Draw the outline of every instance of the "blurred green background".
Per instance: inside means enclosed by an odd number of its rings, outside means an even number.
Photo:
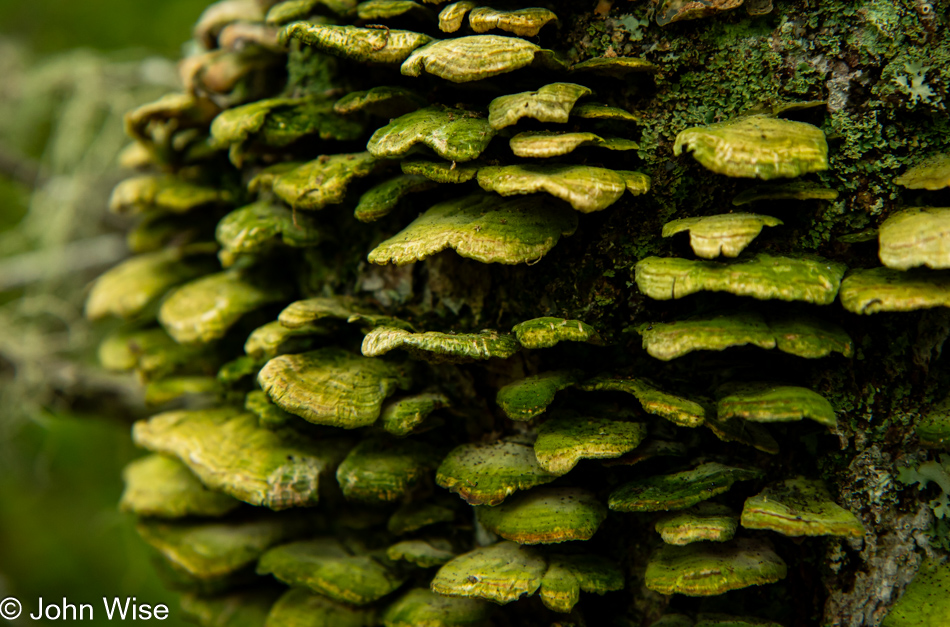
[[[123,254],[118,224],[104,212],[110,188],[121,176],[114,159],[122,145],[121,113],[175,88],[174,66],[155,57],[177,58],[207,0],[0,0],[0,197],[0,597],[19,596],[27,611],[35,611],[36,598],[94,603],[97,624],[104,624],[101,596],[134,596],[141,602],[169,604],[173,612],[166,625],[180,624],[176,597],[164,590],[151,567],[145,547],[137,538],[130,518],[115,508],[122,489],[121,468],[139,454],[130,443],[129,424],[141,410],[137,400],[121,397],[129,381],[104,375],[95,366],[94,344],[103,331],[82,321],[81,308],[86,285],[97,272]],[[43,624],[22,618],[13,624]]]

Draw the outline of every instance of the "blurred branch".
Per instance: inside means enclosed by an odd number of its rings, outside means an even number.
[[[0,176],[3,176],[30,188],[40,187],[45,179],[40,166],[37,162],[25,156],[15,154],[0,144]]]
[[[0,292],[50,279],[60,278],[73,274],[112,265],[126,256],[128,252],[124,238],[116,234],[106,234],[64,244],[60,249],[42,249],[0,259]]]

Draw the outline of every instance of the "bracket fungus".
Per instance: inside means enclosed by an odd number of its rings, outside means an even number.
[[[939,190],[950,186],[950,154],[942,153],[929,156],[919,163],[909,169],[902,175],[894,179],[894,183],[903,187],[910,189]]]
[[[574,83],[551,83],[536,90],[498,97],[489,103],[489,123],[492,129],[498,130],[515,124],[521,119],[526,117],[549,123],[567,123],[572,109],[578,100],[593,93],[591,89]]]
[[[529,194],[544,192],[569,203],[576,210],[583,213],[601,211],[613,204],[628,190],[635,195],[646,193],[650,187],[649,177],[639,172],[610,170],[605,168],[582,165],[545,164],[532,165],[486,166],[477,172],[478,182],[482,189],[506,196]]]
[[[418,77],[424,72],[455,83],[471,82],[514,71],[533,64],[537,60],[541,63],[557,63],[549,59],[552,53],[520,38],[491,35],[477,35],[433,42],[413,52],[401,66],[401,73],[407,76]]]
[[[400,365],[357,355],[339,348],[323,348],[305,353],[275,357],[265,364],[257,377],[261,387],[279,407],[314,424],[340,427],[350,429],[370,425],[379,418],[384,400],[398,389],[408,389],[412,381],[406,368]]]
[[[625,80],[628,74],[638,72],[654,72],[658,70],[657,66],[645,59],[627,56],[605,57],[595,57],[582,62],[573,64],[570,68],[571,73],[586,73],[611,77]]]
[[[468,13],[473,9],[478,6],[478,2],[474,0],[460,0],[451,3],[441,10],[439,14],[439,28],[442,32],[449,33],[457,32],[462,26]]]
[[[504,541],[493,545],[476,549],[453,559],[440,569],[431,583],[431,589],[438,594],[449,596],[475,597],[503,604],[518,600],[521,596],[531,596],[538,590],[547,567],[546,560],[533,550],[509,541]]]
[[[440,464],[441,456],[437,450],[425,443],[408,440],[367,439],[362,441],[353,448],[337,468],[336,477],[342,491],[347,500],[380,503],[397,501],[405,498]]]
[[[807,181],[791,181],[791,182],[754,187],[743,191],[734,198],[732,202],[733,206],[739,206],[765,200],[781,200],[785,199],[804,200],[823,200],[834,201],[840,196],[838,191],[824,186],[819,183]]]
[[[357,18],[361,20],[383,20],[408,15],[421,19],[435,17],[425,6],[411,0],[365,0],[356,6]]]
[[[267,551],[258,562],[257,573],[263,575],[271,574],[277,579],[293,587],[305,588],[339,602],[360,606],[372,603],[398,589],[406,579],[386,558],[380,559],[354,543],[345,543],[334,538],[322,537],[277,546]]]
[[[696,542],[708,541],[721,542],[729,541],[733,538],[739,523],[739,517],[728,507],[721,504],[709,502],[701,502],[693,507],[663,516],[655,523],[655,528],[666,544],[682,546]]]
[[[614,562],[600,556],[580,554],[554,554],[547,557],[548,567],[542,579],[539,595],[544,605],[553,611],[565,613],[571,612],[580,599],[580,592],[589,592],[602,595],[608,592],[624,589],[625,582],[623,574]]]
[[[305,215],[297,215],[282,205],[265,202],[258,202],[232,211],[219,222],[215,232],[215,238],[226,252],[233,254],[263,253],[278,237],[283,244],[295,247],[307,247],[316,245],[324,239],[325,235],[312,217]]]
[[[335,56],[367,63],[388,64],[401,64],[409,58],[413,51],[433,41],[428,35],[405,30],[365,28],[305,22],[295,22],[288,25],[281,31],[280,38],[284,42],[295,39],[306,45]]]
[[[497,506],[477,506],[476,511],[479,521],[485,528],[507,540],[511,540],[523,544],[550,544],[578,540],[590,540],[607,516],[607,508],[589,491],[575,488],[539,487],[512,497]]]
[[[403,437],[412,433],[416,428],[421,426],[434,411],[451,406],[451,402],[444,394],[436,392],[428,392],[398,399],[390,403],[384,407],[379,423],[384,430],[398,437]]]
[[[853,346],[849,336],[834,324],[808,317],[768,320],[756,313],[724,314],[704,319],[681,320],[669,323],[645,323],[638,330],[642,337],[643,348],[653,357],[666,361],[685,355],[695,350],[723,350],[727,348],[749,344],[765,349],[777,348],[781,351],[806,358],[820,358],[837,351],[847,358],[853,354]]]
[[[563,235],[573,235],[577,226],[577,215],[565,205],[545,202],[533,196],[503,200],[486,194],[477,194],[440,203],[430,208],[398,234],[379,244],[368,256],[370,263],[403,265],[424,259],[448,248],[454,249],[460,256],[486,263],[516,264],[535,262],[545,255]]]
[[[289,294],[289,286],[278,281],[265,282],[261,276],[232,269],[221,273],[206,275],[183,285],[167,295],[158,313],[158,318],[163,327],[178,343],[207,343],[222,337],[245,315],[264,306],[285,300]]]
[[[674,143],[674,153],[677,157],[686,149],[707,169],[726,176],[764,179],[791,178],[828,168],[828,148],[823,131],[810,124],[759,115],[749,115],[727,122],[684,130],[678,134]]]
[[[436,183],[458,184],[468,182],[476,177],[478,169],[484,166],[483,162],[477,160],[463,163],[417,159],[401,161],[402,172],[407,175],[416,175],[424,177]]]
[[[332,107],[334,111],[341,114],[353,114],[361,112],[385,118],[396,118],[426,106],[429,102],[414,91],[403,87],[391,86],[378,86],[364,91],[351,92],[337,100]]]
[[[816,536],[823,535],[863,537],[865,533],[864,527],[854,514],[835,503],[823,482],[798,477],[769,485],[757,495],[746,499],[741,516],[741,523],[744,528],[772,530],[787,536]]]
[[[475,159],[486,149],[495,133],[486,119],[473,112],[441,107],[427,107],[400,116],[375,132],[367,143],[367,150],[376,158],[390,158],[403,156],[418,144],[423,144],[434,150],[439,156],[450,161],[465,162]]]
[[[680,594],[691,596],[711,596],[746,587],[774,583],[786,577],[788,567],[766,542],[747,538],[741,538],[723,543],[694,543],[684,546],[663,545],[653,553],[646,567],[645,584],[647,588],[665,595]]]
[[[391,213],[403,198],[411,194],[429,190],[437,186],[437,183],[423,176],[410,174],[403,174],[387,180],[373,187],[362,195],[354,211],[355,218],[363,222],[370,222],[378,220]]]
[[[127,319],[136,317],[153,304],[170,289],[180,284],[197,278],[213,270],[214,266],[207,255],[186,256],[186,250],[172,248],[135,256],[114,267],[101,275],[95,282],[86,301],[85,314],[88,319],[95,320],[111,315]]]
[[[371,627],[376,624],[376,612],[372,609],[356,607],[330,599],[322,595],[312,593],[304,588],[290,588],[271,607],[263,627],[320,625],[338,627]]]
[[[376,161],[368,152],[351,154],[339,154],[327,157],[325,156],[276,174],[270,182],[270,187],[274,194],[294,209],[309,210],[320,210],[331,204],[340,204],[344,199],[349,185],[354,179],[368,176],[373,170]]]
[[[538,375],[530,376],[503,386],[496,395],[496,402],[510,419],[516,421],[528,421],[544,413],[553,401],[558,391],[576,385],[581,375],[580,371],[564,370],[546,372]]]
[[[376,357],[397,349],[403,349],[418,357],[435,360],[482,360],[494,358],[506,359],[514,354],[519,348],[517,340],[510,334],[485,329],[479,333],[457,334],[434,332],[414,333],[403,329],[379,325],[364,337],[362,348],[362,354],[368,357]]]
[[[600,375],[584,382],[579,388],[586,391],[611,391],[622,392],[633,395],[641,404],[644,410],[648,413],[659,416],[681,427],[698,427],[704,422],[706,410],[697,402],[663,391],[647,379],[625,376]]]
[[[281,434],[259,427],[256,416],[228,408],[167,412],[136,423],[133,428],[133,438],[136,444],[150,450],[179,458],[206,486],[251,504],[278,510],[317,503],[319,496],[319,480],[335,470],[352,443],[344,439],[326,439],[317,441],[302,437]]]
[[[839,295],[842,306],[849,312],[859,314],[871,314],[881,312],[898,312],[939,307],[950,307],[950,275],[943,272],[917,271],[902,271],[881,267],[869,269],[856,269],[849,272],[842,282]]]
[[[879,256],[885,267],[898,270],[906,270],[920,265],[935,269],[943,269],[950,268],[950,208],[916,207],[899,211],[889,216],[881,225],[879,231]]]
[[[641,117],[635,114],[619,108],[591,102],[585,102],[575,105],[571,111],[571,118],[607,121],[614,122],[632,122],[636,123],[641,121]]]
[[[422,625],[429,627],[478,627],[484,624],[491,614],[491,605],[477,599],[444,596],[423,588],[413,588],[386,609],[382,616],[385,627],[418,627]]]
[[[656,23],[662,26],[678,21],[703,18],[724,11],[735,9],[743,4],[743,0],[661,0],[656,12]]]
[[[776,299],[790,301],[802,301],[815,304],[829,304],[834,301],[846,268],[843,264],[815,257],[776,257],[762,253],[754,257],[725,263],[677,258],[646,257],[636,264],[635,279],[640,291],[653,299],[665,300],[682,298],[701,291],[722,291],[763,300]]]
[[[717,406],[717,416],[721,419],[739,418],[756,422],[781,422],[796,421],[808,418],[830,428],[836,428],[837,420],[833,407],[824,397],[807,388],[763,383],[728,384],[720,388]]]
[[[566,155],[581,147],[599,147],[611,150],[635,150],[639,148],[638,144],[631,140],[611,137],[606,139],[596,134],[589,132],[526,131],[517,134],[509,140],[509,145],[515,156],[529,158],[547,158]]]
[[[124,180],[115,187],[110,198],[109,205],[111,211],[120,214],[135,214],[145,212],[157,212],[183,214],[204,207],[222,206],[230,204],[234,198],[233,194],[229,191],[201,185],[177,178],[165,176],[143,175]]]
[[[611,419],[606,417],[581,417],[570,415],[551,417],[538,428],[538,436],[533,447],[538,463],[543,470],[558,475],[564,475],[574,468],[581,459],[604,459],[617,458],[637,448],[646,435],[646,428],[644,424]]]
[[[557,16],[547,8],[535,7],[513,10],[499,10],[488,7],[473,7],[468,15],[470,28],[477,33],[482,33],[495,29],[506,31],[521,37],[535,37],[547,23],[557,22]]]
[[[712,259],[722,255],[726,257],[737,257],[760,233],[764,226],[774,227],[783,224],[782,220],[769,216],[741,213],[679,219],[667,223],[663,226],[662,237],[669,237],[684,231],[689,231],[691,248],[696,255],[705,259]]]
[[[608,504],[611,510],[625,512],[641,512],[685,509],[729,490],[735,482],[759,478],[763,474],[760,470],[732,467],[714,462],[707,462],[692,469],[666,475],[658,475],[629,482],[614,490],[610,495]]]
[[[457,494],[471,505],[498,505],[515,492],[554,481],[558,476],[547,472],[538,464],[534,451],[530,446],[514,442],[499,441],[491,444],[464,444],[452,450],[445,458],[437,470],[436,484]]]
[[[173,458],[157,454],[152,454],[133,461],[122,470],[125,487],[119,505],[122,511],[135,513],[140,516],[160,518],[181,518],[189,516],[220,517],[240,506],[241,502],[225,494],[213,491],[205,487],[185,465]]]
[[[579,320],[572,320],[554,317],[542,317],[524,321],[515,325],[512,329],[521,345],[528,349],[550,348],[563,341],[599,343],[600,339],[594,327]]]
[[[455,513],[451,508],[432,502],[416,502],[402,505],[391,515],[387,523],[387,530],[396,535],[404,535],[432,525],[452,521],[455,517]]]

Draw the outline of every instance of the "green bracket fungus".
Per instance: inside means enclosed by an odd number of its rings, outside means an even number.
[[[717,409],[717,417],[724,420],[736,418],[758,422],[780,422],[797,421],[808,418],[831,429],[836,428],[837,420],[833,407],[824,397],[807,388],[761,383],[748,383],[744,384],[729,384],[720,388]]]
[[[296,329],[315,326],[319,323],[328,323],[338,320],[373,327],[383,325],[411,329],[411,325],[392,317],[381,315],[377,311],[355,298],[347,296],[333,296],[329,297],[317,297],[294,302],[287,306],[280,314],[278,319],[280,324],[290,329]]]
[[[622,392],[633,395],[639,401],[646,412],[666,419],[678,426],[691,428],[700,426],[705,419],[706,411],[699,403],[663,391],[647,379],[622,376],[601,375],[585,381],[579,388],[586,391],[611,391]]]
[[[293,587],[305,588],[339,602],[360,606],[372,603],[394,591],[404,583],[405,579],[393,566],[354,545],[348,545],[334,538],[317,538],[278,546],[267,551],[260,559],[257,569],[259,575],[273,575],[276,579]]]
[[[295,209],[308,210],[319,210],[331,204],[339,204],[343,202],[349,185],[354,179],[367,176],[374,170],[375,160],[368,152],[352,154],[340,154],[322,157],[275,175],[271,182],[271,189],[276,196]]]
[[[807,181],[791,181],[791,182],[751,188],[740,193],[733,199],[732,204],[738,206],[765,200],[780,200],[784,199],[805,200],[823,200],[832,201],[837,199],[839,195],[838,191],[824,186],[819,183]]]
[[[662,26],[678,21],[704,18],[725,11],[735,9],[743,4],[743,0],[661,0],[656,12],[656,23]]]
[[[334,111],[334,101],[322,96],[310,98],[278,98],[258,101],[223,111],[214,120],[210,128],[213,146],[220,147],[236,146],[240,155],[242,145],[258,143],[271,147],[283,147],[306,137],[315,136],[322,140],[354,141],[362,135],[364,125],[356,120],[347,118]]]
[[[523,37],[535,37],[546,24],[557,21],[557,16],[551,11],[545,8],[535,7],[507,11],[484,7],[472,8],[469,14],[469,25],[475,33],[483,33],[493,29],[499,29]]]
[[[372,609],[361,608],[338,602],[321,595],[312,593],[302,588],[292,588],[284,593],[271,608],[263,627],[306,627],[310,626],[343,627],[373,627],[377,624],[376,611]]]
[[[292,329],[284,326],[278,321],[273,321],[254,330],[247,339],[244,348],[246,354],[259,362],[265,361],[283,354],[303,352],[310,349],[317,336],[324,336],[329,334],[329,330],[318,326],[309,327],[305,326]]]
[[[212,521],[208,522],[143,520],[137,524],[136,530],[146,543],[155,548],[174,571],[184,574],[187,579],[193,580],[210,587],[253,566],[256,561],[270,547],[298,536],[305,532],[309,525],[306,518],[296,513],[277,515],[273,514],[261,515],[241,521]]]
[[[894,179],[894,183],[903,187],[911,189],[939,190],[950,186],[950,154],[942,153],[928,157],[915,166],[909,169],[902,175]]]
[[[436,449],[424,443],[408,440],[367,439],[362,441],[352,449],[337,469],[336,477],[342,491],[347,500],[381,503],[403,500],[438,466],[442,456]]]
[[[95,320],[111,315],[127,319],[139,316],[169,290],[177,285],[196,278],[214,270],[215,265],[209,256],[186,256],[187,250],[171,248],[132,257],[99,276],[93,285],[85,304],[85,314],[88,319]]]
[[[182,345],[177,343],[163,330],[159,328],[117,332],[105,338],[100,345],[98,353],[100,363],[106,370],[121,371],[135,370],[140,381],[146,382],[163,378],[172,374],[181,374],[189,372],[213,370],[219,362],[213,344],[203,345]]]
[[[207,489],[191,472],[187,467],[175,459],[157,454],[151,454],[136,460],[127,465],[123,471],[125,486],[119,506],[122,511],[146,517],[167,518],[180,518],[191,516],[220,517],[237,508],[241,502],[229,496]]]
[[[881,312],[900,312],[937,307],[950,307],[950,275],[943,272],[919,271],[900,271],[881,267],[869,269],[858,269],[850,271],[842,282],[839,295],[842,305],[847,311],[858,314],[871,314]]]
[[[533,595],[539,588],[547,567],[546,561],[536,552],[508,540],[493,545],[476,549],[453,559],[440,569],[431,583],[431,590],[444,596],[481,598],[500,604],[506,604],[525,596]]]
[[[222,392],[222,386],[215,376],[192,376],[176,376],[148,382],[145,387],[144,394],[144,403],[150,407],[157,407],[188,396],[204,396],[211,400],[215,400]]]
[[[647,440],[630,452],[614,459],[608,459],[602,464],[607,467],[624,465],[632,466],[648,460],[659,457],[686,457],[688,449],[684,443],[665,440]]]
[[[198,185],[178,178],[152,175],[143,175],[124,180],[115,187],[110,198],[109,205],[111,211],[120,214],[136,214],[144,212],[185,213],[202,207],[229,205],[235,198],[230,191]]]
[[[476,161],[461,163],[415,159],[401,161],[402,172],[407,175],[415,175],[422,176],[437,183],[455,184],[468,182],[476,177],[478,169],[484,166],[484,162]]]
[[[317,442],[298,435],[284,435],[261,428],[255,415],[230,408],[167,412],[136,423],[133,428],[133,440],[141,447],[178,458],[210,489],[219,491],[251,504],[278,510],[317,503],[320,477],[330,476],[346,454],[352,442],[344,439],[327,439]]]
[[[261,22],[265,16],[263,4],[252,0],[224,0],[213,3],[204,10],[195,24],[192,31],[195,39],[201,42],[207,50],[214,48],[219,34],[224,27],[234,22]]]
[[[403,198],[411,194],[428,190],[436,187],[437,183],[423,176],[404,174],[387,180],[373,187],[362,195],[354,212],[355,217],[362,222],[370,222],[378,220],[391,213]]]
[[[209,99],[185,93],[170,93],[153,102],[148,103],[128,112],[124,120],[126,134],[144,145],[162,161],[167,160],[176,132],[207,128],[213,119],[220,113],[221,109]]]
[[[429,392],[398,399],[384,406],[379,424],[384,430],[398,437],[404,437],[409,435],[418,427],[436,410],[448,407],[452,404],[447,396],[441,393],[435,392]]]
[[[379,86],[363,91],[351,92],[337,100],[332,107],[336,113],[349,115],[361,112],[384,118],[396,118],[426,106],[429,102],[414,91],[406,88],[393,86]]]
[[[569,154],[579,147],[599,147],[611,150],[635,150],[639,148],[638,144],[631,140],[616,138],[605,138],[590,132],[527,131],[518,134],[511,138],[509,145],[513,153],[518,157],[531,158],[548,158]]]
[[[392,514],[388,521],[387,530],[396,535],[404,535],[435,524],[452,521],[455,517],[454,511],[447,507],[431,502],[418,502],[404,504]]]
[[[473,599],[443,596],[428,589],[416,588],[410,590],[385,610],[382,616],[384,627],[483,627],[490,616],[492,606],[485,602]]]
[[[678,219],[665,224],[662,231],[662,237],[669,237],[684,231],[689,231],[691,248],[696,255],[705,259],[712,259],[722,255],[726,257],[737,257],[760,233],[764,226],[772,227],[784,224],[781,220],[770,216],[742,213],[735,213],[701,217]]]
[[[564,475],[574,468],[581,459],[607,459],[616,458],[637,448],[646,435],[646,426],[641,423],[634,423],[602,417],[580,417],[569,415],[551,417],[538,428],[538,436],[533,448],[540,467],[547,472],[558,475]]]
[[[437,470],[436,484],[457,494],[471,505],[498,505],[517,490],[524,490],[553,481],[557,475],[546,472],[539,465],[533,449],[529,446],[513,442],[498,441],[490,444],[464,444],[452,450],[445,458]]]
[[[674,144],[674,155],[679,156],[684,150],[691,151],[696,160],[711,171],[728,176],[765,179],[792,178],[811,172],[826,170],[828,166],[828,148],[824,134],[820,129],[809,124],[759,115],[749,115],[727,122],[688,129],[679,133]]]
[[[624,589],[624,575],[614,562],[598,556],[579,554],[555,554],[548,556],[548,568],[543,576],[539,594],[544,605],[553,611],[565,613],[571,612],[580,598],[580,591],[601,594]]]
[[[272,5],[267,14],[265,20],[267,24],[282,25],[299,20],[305,19],[321,7],[336,17],[344,17],[354,12],[357,4],[358,0],[282,0]]]
[[[542,87],[535,91],[518,93],[495,98],[489,105],[489,123],[492,129],[498,130],[515,124],[521,119],[526,117],[549,123],[567,123],[572,109],[578,100],[593,93],[589,88],[572,83],[553,83]]]
[[[723,543],[695,543],[684,546],[663,545],[651,557],[646,567],[645,584],[647,588],[665,595],[680,594],[691,596],[711,596],[746,587],[774,583],[786,577],[788,567],[766,542],[754,539],[742,538]]]
[[[544,413],[553,401],[558,391],[574,386],[580,379],[583,372],[571,370],[548,371],[538,375],[530,376],[506,385],[499,390],[496,396],[496,402],[510,420],[521,421],[528,421]]]
[[[233,211],[223,218],[217,225],[215,237],[224,250],[232,254],[250,254],[264,252],[279,238],[282,243],[294,247],[305,247],[314,246],[323,241],[325,236],[314,218],[306,215],[297,215],[283,206],[266,202],[257,202]]]
[[[294,22],[284,27],[280,35],[280,41],[285,42],[295,39],[306,45],[328,54],[360,62],[390,65],[403,63],[416,49],[433,41],[428,35],[404,30],[363,28],[352,26],[344,26],[303,22]]]
[[[879,231],[879,256],[885,266],[892,269],[903,270],[919,266],[925,266],[935,269],[943,269],[950,268],[950,208],[916,207],[899,211],[889,216],[881,225]]]
[[[427,8],[411,0],[365,0],[356,6],[357,17],[362,20],[382,20],[409,15],[419,18],[430,18],[435,17]]]
[[[443,107],[426,107],[401,116],[375,132],[367,143],[367,150],[376,158],[392,158],[405,155],[418,144],[424,144],[436,152],[440,157],[451,161],[464,162],[474,160],[485,150],[495,134],[487,120],[476,113]]]
[[[448,5],[439,12],[439,28],[442,32],[451,33],[457,32],[462,26],[468,12],[478,6],[478,2],[471,0],[461,0]]]
[[[600,338],[594,327],[579,320],[574,320],[552,317],[542,317],[524,321],[516,325],[512,329],[523,348],[532,349],[550,348],[562,341],[585,342],[596,344],[600,343]]]
[[[538,59],[545,62],[545,55],[551,53],[534,44],[518,38],[493,35],[477,35],[433,42],[413,52],[400,67],[403,75],[417,77],[424,72],[455,83],[471,82],[514,71],[533,64]]]
[[[523,544],[550,544],[576,540],[585,541],[593,536],[607,516],[607,508],[589,491],[576,488],[540,487],[514,496],[497,506],[476,506],[476,513],[480,522],[485,528],[507,540]]]
[[[653,299],[662,300],[677,299],[702,291],[722,291],[763,300],[777,299],[789,301],[801,301],[816,304],[829,304],[834,301],[846,268],[843,264],[815,257],[776,257],[761,253],[752,258],[723,263],[719,262],[673,258],[647,257],[636,264],[635,279],[641,292]]]
[[[286,412],[272,402],[269,398],[266,393],[260,390],[254,390],[246,394],[244,408],[258,417],[259,426],[274,431],[279,430],[294,423],[299,418]],[[260,368],[255,368],[255,372]]]
[[[681,546],[701,541],[726,542],[733,538],[739,522],[739,518],[729,507],[717,503],[703,502],[688,509],[679,511],[662,517],[655,523],[655,528],[666,544]]]
[[[846,333],[836,325],[809,317],[780,319],[768,321],[756,312],[722,315],[705,319],[684,320],[668,323],[645,323],[638,330],[642,337],[643,348],[653,357],[666,361],[685,355],[695,350],[714,350],[719,351],[732,347],[750,344],[765,349],[777,348],[784,352],[806,358],[821,358],[836,351],[849,358],[853,353],[853,345]]]
[[[628,190],[637,196],[649,190],[649,179],[640,173],[614,170],[582,165],[544,164],[534,165],[489,166],[478,169],[477,178],[482,189],[506,196],[530,194],[544,192],[569,203],[575,210],[585,213],[600,211],[615,203]]]
[[[488,194],[477,194],[447,201],[433,206],[398,234],[378,245],[368,256],[370,263],[403,265],[424,259],[448,248],[454,249],[460,256],[486,263],[518,264],[536,262],[554,246],[562,235],[573,235],[577,226],[577,215],[565,205],[548,202],[533,196],[523,198],[503,199]]]
[[[622,109],[598,103],[585,102],[575,105],[571,111],[571,118],[598,120],[614,122],[632,122],[636,123],[641,121],[640,116]]]
[[[457,334],[434,332],[414,333],[400,328],[381,326],[375,328],[365,336],[362,345],[362,353],[368,357],[376,357],[397,349],[402,349],[417,357],[437,361],[451,361],[484,360],[493,358],[506,359],[515,354],[519,347],[517,340],[510,334],[485,329],[479,333]]]
[[[946,594],[950,586],[950,563],[927,557],[922,563],[916,575],[881,623],[882,627],[916,627],[926,625],[942,625],[950,622],[950,595]]]
[[[279,407],[312,423],[351,429],[372,424],[379,418],[384,400],[398,389],[408,389],[411,381],[407,368],[391,362],[360,356],[334,346],[300,354],[279,356],[267,362],[258,375],[260,386]]]
[[[789,536],[818,536],[823,535],[863,537],[866,530],[853,513],[836,504],[822,481],[798,477],[769,485],[757,495],[746,499],[741,516],[741,526],[750,529],[767,529]]]
[[[714,462],[707,462],[693,469],[666,475],[659,475],[629,482],[614,490],[610,495],[608,504],[611,510],[625,512],[663,511],[684,509],[729,490],[736,481],[744,481],[762,477],[762,471],[732,467]]]
[[[570,66],[570,72],[586,73],[611,77],[618,79],[626,79],[630,73],[655,72],[659,69],[647,59],[625,56],[616,56],[614,57],[596,57]]]
[[[245,315],[266,305],[286,300],[289,295],[289,286],[279,281],[265,281],[259,276],[233,269],[224,272],[208,275],[185,284],[168,294],[160,308],[158,318],[163,327],[178,343],[207,343],[221,338]]]
[[[436,539],[431,541],[421,540],[408,540],[397,543],[387,549],[387,557],[393,561],[407,561],[421,568],[430,568],[443,565],[455,557],[456,553],[451,549],[451,545],[447,540]]]

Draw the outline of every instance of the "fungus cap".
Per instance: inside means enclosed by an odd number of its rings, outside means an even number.
[[[285,42],[295,39],[306,45],[328,54],[365,63],[374,63],[388,65],[401,64],[417,49],[435,40],[427,35],[406,30],[365,28],[306,22],[294,22],[284,27],[280,34],[280,41]]]
[[[514,442],[499,441],[489,444],[470,443],[458,446],[447,455],[437,470],[436,483],[440,486],[456,493],[471,505],[498,505],[513,493],[556,480],[557,475],[544,471],[539,465],[533,449],[529,446]]]
[[[637,448],[645,436],[647,427],[643,424],[611,419],[606,417],[588,417],[567,415],[553,417],[545,421],[538,429],[538,436],[533,448],[539,464],[545,471],[559,475],[567,474],[582,459],[605,459],[616,458]]]
[[[939,190],[950,186],[950,154],[942,153],[929,156],[894,180],[896,184],[909,189]]]
[[[779,422],[798,421],[806,417],[832,429],[836,427],[837,421],[833,407],[824,397],[807,388],[765,383],[746,383],[742,384],[729,384],[721,387],[718,394],[717,416],[721,419],[739,418],[756,422]]]
[[[879,256],[885,267],[898,270],[906,270],[920,265],[935,269],[943,269],[950,268],[950,207],[915,207],[894,212],[881,225],[879,231]]]
[[[491,614],[491,605],[477,599],[443,596],[428,589],[412,588],[384,611],[382,616],[384,627],[418,627],[422,625],[429,627],[481,627]]]
[[[781,220],[768,216],[744,213],[731,213],[711,216],[678,219],[667,223],[663,226],[662,237],[669,237],[684,231],[689,231],[691,248],[696,255],[705,259],[712,259],[722,255],[726,257],[737,257],[760,233],[763,227],[768,226],[772,227],[784,224]]]
[[[610,510],[626,512],[660,511],[684,509],[729,490],[735,482],[755,479],[762,476],[761,471],[727,466],[714,462],[707,462],[689,470],[631,481],[614,490],[609,497]]]
[[[481,598],[500,604],[506,604],[525,596],[533,595],[540,587],[542,578],[547,569],[547,562],[534,550],[509,541],[503,541],[490,546],[478,548],[455,558],[442,567],[431,582],[431,590],[444,596]]]
[[[403,156],[418,144],[426,145],[441,157],[450,161],[465,162],[475,159],[486,149],[495,133],[486,119],[473,112],[432,105],[400,116],[375,132],[367,143],[367,150],[376,158],[390,158]]]
[[[479,521],[485,528],[507,540],[515,541],[520,544],[550,544],[576,540],[585,541],[592,537],[607,516],[607,508],[589,491],[578,488],[540,487],[516,495],[496,506],[477,506],[476,511]]]
[[[647,588],[664,595],[681,594],[689,596],[714,596],[732,590],[777,582],[785,577],[787,572],[786,564],[772,549],[768,543],[757,539],[742,538],[723,543],[695,543],[684,546],[662,545],[650,558],[646,566],[645,583]]]
[[[516,93],[495,98],[489,105],[489,123],[493,129],[498,130],[517,123],[520,119],[527,117],[549,123],[567,123],[573,107],[578,100],[593,93],[589,88],[575,83],[558,83],[547,84],[535,91]]]
[[[751,529],[767,529],[789,536],[814,536],[823,535],[863,537],[865,533],[864,527],[854,514],[838,505],[833,500],[823,481],[797,477],[769,485],[757,495],[746,499],[741,516],[741,526]]]
[[[380,503],[399,501],[409,496],[411,492],[425,480],[438,465],[442,457],[436,449],[425,443],[412,440],[391,440],[375,438],[363,440],[353,447],[337,469],[336,477],[344,496],[347,500]]]
[[[496,395],[496,401],[509,419],[517,421],[528,421],[544,413],[549,405],[553,402],[557,392],[572,386],[580,380],[582,372],[571,370],[557,370],[527,377],[508,384],[501,388]]]
[[[847,311],[858,314],[871,314],[881,312],[900,312],[939,307],[950,307],[950,274],[943,272],[936,272],[921,270],[901,271],[881,267],[869,269],[857,269],[850,271],[843,280],[839,294],[842,305]]]
[[[122,473],[125,486],[119,505],[120,510],[145,517],[168,518],[181,518],[190,516],[221,517],[241,505],[239,501],[225,494],[207,489],[186,466],[174,458],[158,454],[151,454],[133,461],[124,468]]]
[[[724,542],[732,539],[738,526],[739,518],[729,507],[717,503],[703,502],[688,509],[665,515],[656,522],[655,529],[661,536],[665,543],[679,546],[704,541]]]

